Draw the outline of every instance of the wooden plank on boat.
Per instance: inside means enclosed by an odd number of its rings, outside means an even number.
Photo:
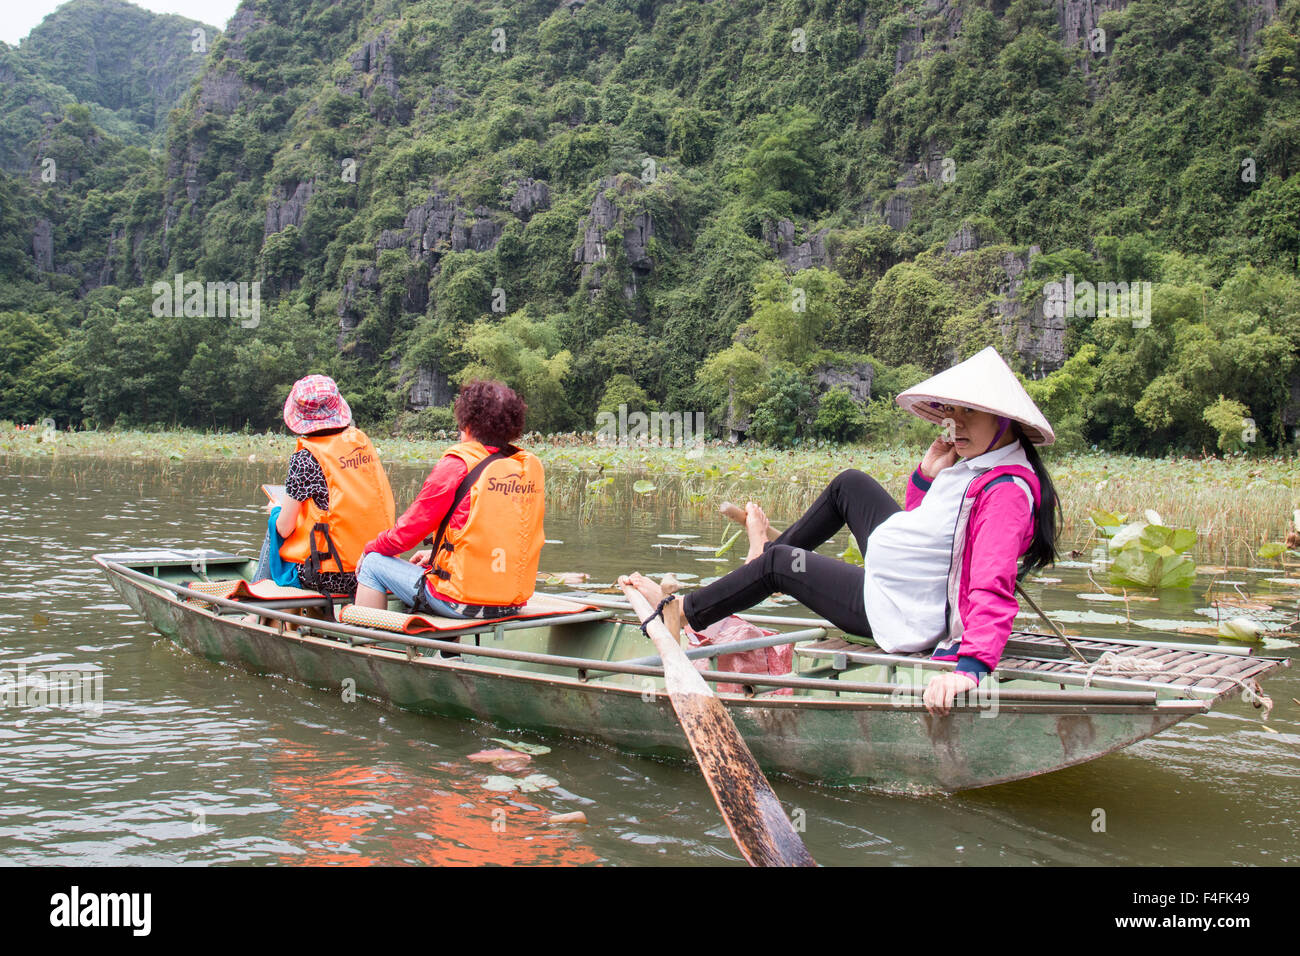
[[[1263,668],[1264,664],[1258,658],[1246,658],[1237,663],[1224,665],[1220,672],[1241,678],[1247,677]]]
[[[1050,666],[1048,662],[1037,661],[1032,659],[1010,658],[1005,658],[1000,662],[1003,667],[1011,667],[1020,670],[1036,671]]]

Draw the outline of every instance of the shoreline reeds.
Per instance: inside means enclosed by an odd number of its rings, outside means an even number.
[[[838,446],[784,450],[717,442],[688,448],[604,446],[564,436],[554,441],[522,441],[546,465],[548,507],[575,512],[589,519],[618,514],[655,512],[666,523],[709,520],[721,500],[759,500],[775,522],[788,523],[810,506],[827,482],[844,468],[858,468],[877,478],[900,503],[920,453],[917,449]],[[1062,540],[1068,548],[1086,548],[1091,537],[1090,511],[1103,510],[1136,517],[1146,509],[1158,510],[1166,525],[1198,530],[1197,560],[1227,563],[1270,563],[1254,557],[1262,543],[1284,539],[1300,499],[1300,466],[1293,458],[1158,458],[1092,453],[1049,457],[1045,459],[1061,497],[1065,522]],[[193,432],[97,431],[47,434],[37,429],[20,432],[0,425],[0,459],[7,470],[36,468],[38,474],[71,476],[78,483],[110,474],[137,480],[141,493],[150,485],[182,485],[189,494],[280,480],[295,439],[287,434],[217,434]],[[378,438],[375,443],[388,468],[399,507],[412,500],[429,469],[451,441]]]

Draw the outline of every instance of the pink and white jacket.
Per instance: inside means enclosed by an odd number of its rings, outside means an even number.
[[[1019,560],[1032,542],[1036,510],[1041,500],[1041,486],[1033,470],[1017,464],[995,466],[973,478],[967,487],[957,521],[949,581],[948,634],[934,650],[933,659],[958,661],[957,671],[967,673],[977,681],[997,667],[1019,609],[1014,591]],[[907,487],[904,510],[911,511],[920,504],[931,485],[917,466]],[[1020,485],[1009,478],[1021,478],[1033,496],[1033,509]]]

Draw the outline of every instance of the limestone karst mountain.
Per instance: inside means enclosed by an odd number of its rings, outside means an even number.
[[[1175,331],[1148,349],[1119,337],[1103,314],[1066,319],[1043,307],[1043,285],[1067,274],[1097,282],[1151,282],[1186,291],[1155,296],[1234,354],[1233,280],[1287,304],[1300,253],[1300,4],[1295,0],[943,0],[671,3],[654,0],[488,2],[484,0],[245,0],[223,35],[215,36],[160,134],[160,108],[184,77],[167,45],[72,79],[76,63],[63,59],[64,88],[92,106],[55,109],[7,179],[0,203],[0,308],[46,315],[35,354],[68,374],[46,390],[59,416],[104,422],[135,419],[131,395],[175,395],[147,414],[197,425],[273,421],[273,395],[304,360],[328,367],[361,395],[359,408],[384,420],[446,403],[458,377],[475,371],[503,376],[531,394],[537,428],[585,428],[616,381],[669,408],[709,407],[719,428],[763,401],[785,356],[758,353],[751,325],[764,295],[824,297],[789,321],[816,323],[818,354],[800,358],[799,373],[814,397],[830,383],[875,396],[909,363],[925,370],[994,343],[1031,378],[1060,374],[1090,345],[1087,380],[1113,379],[1112,396],[1083,415],[1077,436],[1132,447],[1206,437],[1202,409],[1221,393],[1249,407],[1277,443],[1300,418],[1286,304],[1249,307],[1275,356],[1267,383],[1245,384],[1226,357],[1181,400]],[[173,379],[120,376],[135,328],[175,318],[150,314],[151,284],[180,275],[204,282],[259,282],[268,316],[258,331],[204,317],[176,333],[161,325],[150,338],[174,341]],[[0,93],[20,84],[12,49],[0,56]],[[212,370],[252,363],[258,374],[232,379]]]

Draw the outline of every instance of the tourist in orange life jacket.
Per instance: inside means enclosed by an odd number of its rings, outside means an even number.
[[[331,594],[352,594],[357,588],[355,569],[365,543],[393,522],[395,511],[392,491],[378,454],[367,435],[352,424],[351,410],[331,377],[310,374],[294,384],[282,412],[287,427],[299,436],[297,449],[290,458],[284,492],[269,507],[268,533],[253,581],[270,578],[280,585],[298,586]]]
[[[358,573],[357,605],[385,609],[387,590],[415,612],[462,618],[487,618],[514,614],[532,597],[543,539],[544,486],[542,465],[535,456],[510,444],[522,434],[527,407],[514,391],[498,381],[474,381],[463,386],[453,406],[461,441],[447,450],[432,470],[416,499],[394,525],[366,544]],[[402,561],[398,556],[423,541],[434,546]]]

